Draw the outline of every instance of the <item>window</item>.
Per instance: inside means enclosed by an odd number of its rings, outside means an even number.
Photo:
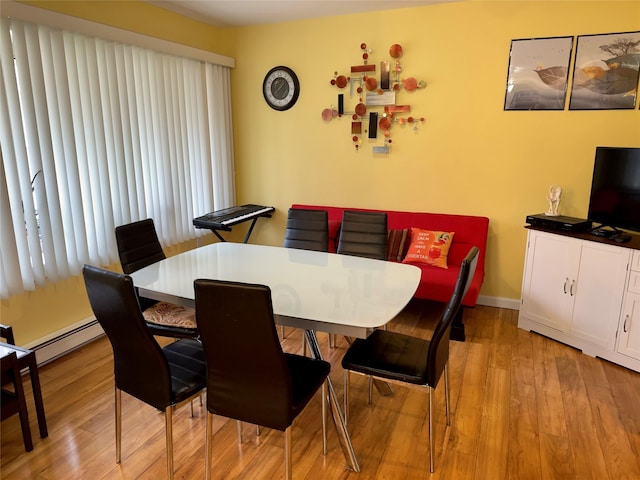
[[[84,263],[103,265],[118,262],[114,233],[115,226],[146,218],[153,217],[162,243],[168,246],[199,235],[192,225],[192,218],[235,203],[230,97],[230,68],[3,17],[0,32],[1,81],[0,88],[0,214],[1,218],[0,291],[2,298],[80,273]]]

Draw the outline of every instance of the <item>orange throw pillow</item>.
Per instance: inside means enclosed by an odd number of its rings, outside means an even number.
[[[454,236],[455,232],[446,232],[426,230],[413,227],[411,229],[411,242],[407,253],[402,263],[422,263],[442,268],[448,268],[447,263],[447,257],[450,246]]]

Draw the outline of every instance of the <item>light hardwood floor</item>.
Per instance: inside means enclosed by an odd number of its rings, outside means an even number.
[[[320,399],[316,397],[293,425],[293,474],[295,479],[416,479],[420,478],[492,480],[497,479],[640,479],[640,374],[586,355],[559,343],[517,328],[517,311],[480,306],[465,313],[467,342],[452,342],[450,365],[452,401],[452,426],[445,428],[443,383],[439,385],[434,398],[436,473],[429,475],[425,393],[396,386],[393,398],[374,394],[374,406],[367,406],[366,379],[353,375],[349,428],[362,472],[349,472],[333,426],[329,431],[329,453],[324,457],[321,450]],[[24,452],[17,416],[2,422],[0,475],[2,479],[165,479],[164,423],[162,414],[123,394],[123,457],[121,465],[115,464],[112,357],[109,343],[104,337],[40,369],[50,437],[39,439],[32,400],[28,399],[35,450]],[[215,422],[213,479],[283,479],[283,433],[266,429],[257,438],[251,425],[244,425],[244,442],[238,446],[235,422],[217,417]],[[177,479],[204,479],[204,455],[205,407],[196,405],[193,419],[187,405],[174,414],[175,470]],[[415,300],[390,324],[391,329],[429,338],[436,317],[437,304]],[[331,377],[341,399],[343,373],[339,363],[347,344],[340,338],[336,349],[328,349],[325,335],[319,334],[325,356],[333,365]],[[287,329],[285,351],[300,351],[300,332]],[[26,392],[31,387],[25,378]]]

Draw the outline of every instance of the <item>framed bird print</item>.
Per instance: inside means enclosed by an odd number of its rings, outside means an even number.
[[[624,109],[634,109],[636,102],[639,77],[640,51],[640,32],[622,33],[578,36],[569,109],[574,110]]]
[[[525,39],[516,39],[511,41],[507,83],[505,97],[504,110],[563,110],[565,105],[569,67],[573,42],[573,36]]]

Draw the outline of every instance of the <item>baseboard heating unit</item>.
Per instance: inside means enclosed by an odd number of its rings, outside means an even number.
[[[56,331],[49,335],[23,346],[35,351],[38,365],[45,364],[90,342],[103,335],[104,331],[95,318],[91,318],[78,322],[66,328]]]

